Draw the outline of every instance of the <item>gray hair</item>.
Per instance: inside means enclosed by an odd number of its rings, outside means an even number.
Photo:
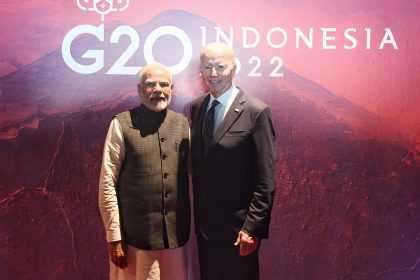
[[[226,55],[231,58],[233,66],[234,65],[236,65],[235,54],[234,49],[229,45],[225,43],[219,42],[211,42],[213,43],[209,43],[202,48],[200,54],[200,61],[205,56],[205,52],[208,50],[216,50],[220,52],[222,52]]]
[[[170,82],[172,83],[172,75],[168,68],[164,65],[160,63],[151,63],[149,64],[148,64],[141,69],[138,75],[139,79],[138,83],[141,84],[142,84],[144,76],[147,72],[154,68],[159,68],[163,70],[168,73],[170,78]]]

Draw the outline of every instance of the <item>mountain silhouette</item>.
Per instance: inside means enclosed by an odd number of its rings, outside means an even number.
[[[417,161],[408,162],[404,158],[410,150],[391,136],[378,135],[374,129],[385,120],[283,67],[284,78],[246,77],[253,65],[243,63],[235,82],[248,93],[260,98],[271,106],[276,135],[277,169],[277,187],[269,240],[263,242],[261,252],[261,267],[262,279],[393,279],[417,279],[420,275],[418,242],[420,191],[420,167]],[[135,91],[137,80],[136,76],[105,75],[106,71],[128,46],[129,42],[122,39],[118,45],[110,44],[107,39],[102,43],[88,36],[82,36],[74,41],[72,51],[76,58],[89,49],[103,49],[106,54],[105,68],[95,74],[81,75],[71,71],[62,59],[60,49],[17,71],[1,78],[0,157],[2,164],[0,171],[0,237],[2,249],[0,253],[0,271],[3,279],[106,279],[108,263],[104,232],[97,205],[97,187],[103,143],[109,123],[113,115],[138,105],[139,99]],[[189,102],[204,91],[198,72],[198,59],[201,42],[200,26],[211,28],[216,25],[204,18],[179,10],[172,10],[160,14],[144,25],[134,27],[144,43],[144,37],[159,26],[168,25],[177,26],[186,32],[193,43],[193,60],[187,70],[174,76],[176,90],[171,108],[187,113]],[[176,38],[169,36],[155,46],[156,56],[164,62],[172,63],[174,46],[180,46]],[[144,65],[144,58],[141,51],[126,64],[134,66]],[[251,51],[238,50],[239,60],[256,54]],[[106,39],[121,22],[107,24]],[[271,68],[263,65],[260,72],[269,73]],[[197,261],[193,259],[195,277]]]

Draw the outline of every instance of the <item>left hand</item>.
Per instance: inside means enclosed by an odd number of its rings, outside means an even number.
[[[246,256],[252,253],[257,250],[259,245],[260,239],[256,237],[253,237],[242,231],[240,231],[237,238],[236,242],[234,243],[235,247],[239,245],[239,252],[240,256]]]

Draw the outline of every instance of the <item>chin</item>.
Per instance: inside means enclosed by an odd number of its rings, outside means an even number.
[[[218,91],[216,90],[212,87],[207,86],[207,90],[213,93],[213,92]]]
[[[159,112],[164,110],[168,107],[168,103],[166,102],[159,102],[157,105],[153,106],[155,111]]]

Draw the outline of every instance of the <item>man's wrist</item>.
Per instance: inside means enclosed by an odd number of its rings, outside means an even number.
[[[254,238],[259,238],[256,234],[249,231],[243,228],[242,227],[241,231],[249,236],[249,237]]]
[[[117,250],[122,249],[122,241],[120,240],[116,241],[114,241],[108,242],[108,243],[111,250]]]

